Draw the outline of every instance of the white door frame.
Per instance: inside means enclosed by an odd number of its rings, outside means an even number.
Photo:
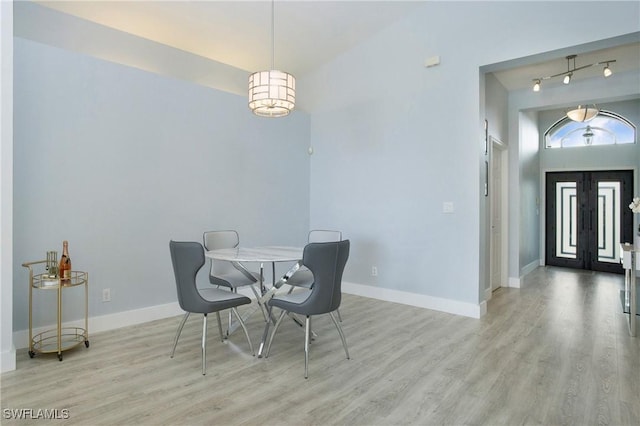
[[[490,135],[490,141],[491,151],[489,169],[490,174],[489,179],[490,184],[489,195],[490,237],[489,284],[485,296],[485,300],[489,300],[494,290],[499,287],[508,287],[507,279],[508,267],[508,162],[508,146],[500,140]],[[500,231],[501,239],[500,243],[501,249],[501,253],[496,253],[496,246],[493,235],[494,201],[494,197],[498,191],[501,197],[501,227]],[[494,180],[493,171],[494,162],[500,161],[501,171],[501,183],[499,188]],[[494,258],[499,255],[499,285],[494,285]]]

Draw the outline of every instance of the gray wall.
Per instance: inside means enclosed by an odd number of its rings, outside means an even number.
[[[245,98],[22,39],[15,38],[14,241],[14,331],[27,328],[27,274],[21,262],[43,259],[47,250],[61,250],[62,240],[68,239],[74,268],[90,272],[90,313],[94,316],[174,302],[176,297],[168,249],[169,239],[201,241],[205,229],[238,229],[245,244],[303,244],[309,227],[309,159],[307,151],[310,124],[308,114],[297,112],[279,121],[260,118],[249,113]],[[111,288],[112,303],[101,303],[102,288]]]
[[[493,74],[489,73],[484,76],[485,89],[484,92],[485,101],[480,103],[485,104],[485,114],[488,124],[488,153],[485,159],[489,162],[489,169],[491,168],[493,152],[491,137],[495,138],[504,144],[508,147],[510,142],[508,136],[508,92],[496,78]],[[485,283],[485,291],[491,288],[489,257],[491,248],[490,244],[491,232],[491,213],[490,198],[486,197],[481,197],[480,213],[481,215],[481,228],[480,253],[480,275]],[[508,170],[503,170],[503,179],[508,179]],[[505,257],[508,252],[508,247],[503,247],[502,252]],[[513,148],[517,150],[517,138]],[[482,175],[480,184],[484,184]],[[503,199],[503,203],[509,201]]]
[[[12,325],[13,319],[13,252],[12,248],[13,232],[13,103],[13,2],[0,2],[0,151],[0,298],[0,372],[14,370],[16,364]]]
[[[487,74],[485,80],[485,96],[486,100],[485,105],[485,114],[489,124],[488,130],[490,135],[495,137],[504,143],[508,145],[508,92],[497,79],[493,74]]]
[[[528,111],[522,113],[520,119],[519,150],[520,165],[519,182],[520,195],[519,202],[520,207],[519,224],[520,241],[519,252],[519,260],[520,268],[528,270],[539,265],[540,208],[541,193],[540,188],[540,158],[539,139],[536,112]]]
[[[558,2],[544,19],[528,19],[540,15],[540,4],[535,2],[426,2],[423,7],[302,80],[299,88],[311,93],[311,140],[317,154],[313,156],[311,170],[311,224],[336,223],[354,242],[347,280],[370,285],[476,304],[484,298],[486,275],[479,264],[484,207],[480,183],[484,152],[482,121],[485,117],[484,97],[479,94],[481,66],[632,32],[638,30],[638,5],[630,2]],[[513,231],[514,244],[509,243],[516,256],[514,270],[519,269],[520,232]],[[439,54],[442,64],[433,68],[423,67],[424,59]],[[443,202],[454,202],[455,211],[451,214],[442,213]],[[598,15],[598,24],[585,31],[583,22],[591,19]],[[519,208],[509,220],[513,224],[519,224]],[[377,264],[379,275],[371,278],[371,266]],[[510,142],[520,133],[508,131]],[[509,170],[515,187],[521,183]],[[514,159],[518,162],[518,150],[512,148]],[[509,200],[520,200],[519,192]]]

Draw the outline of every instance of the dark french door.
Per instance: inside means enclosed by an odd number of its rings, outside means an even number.
[[[549,265],[608,272],[622,273],[619,243],[633,241],[633,215],[628,206],[633,197],[633,171],[592,171],[590,172],[550,172],[546,174],[546,250],[545,263]]]

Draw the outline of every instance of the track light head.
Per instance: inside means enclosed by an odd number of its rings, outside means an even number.
[[[611,76],[613,74],[609,66],[609,64],[608,62],[603,70],[603,74],[605,78]]]
[[[563,83],[566,85],[570,83],[572,75],[572,73],[569,73],[565,75],[563,79]]]
[[[535,81],[534,79],[534,83],[533,90],[535,92],[539,92],[541,87],[541,83],[540,79],[536,79]]]

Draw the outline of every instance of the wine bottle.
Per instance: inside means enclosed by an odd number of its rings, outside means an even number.
[[[63,250],[59,265],[59,276],[61,280],[65,281],[70,279],[72,266],[71,265],[71,261],[68,250],[68,241],[64,240],[63,243]]]

